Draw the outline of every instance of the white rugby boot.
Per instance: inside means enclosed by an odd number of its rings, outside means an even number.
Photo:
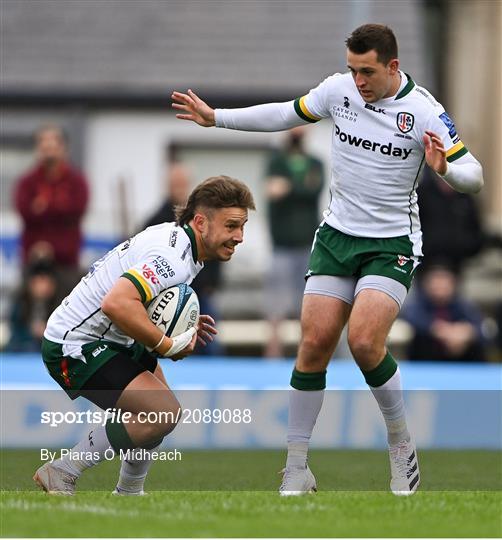
[[[33,479],[37,485],[49,494],[54,494],[70,496],[75,494],[77,476],[71,474],[47,462],[38,469],[33,477]]]
[[[420,483],[420,477],[417,454],[415,444],[411,441],[404,440],[395,445],[389,446],[389,454],[391,470],[391,478],[390,487],[393,494],[397,496],[409,496],[415,493]]]
[[[317,492],[316,479],[307,464],[304,468],[286,468],[279,472],[283,474],[283,479],[279,491],[280,496],[297,496]]]
[[[122,489],[121,489],[117,486],[112,493],[112,495],[121,496],[145,496],[146,494],[143,490],[136,492],[129,492]]]

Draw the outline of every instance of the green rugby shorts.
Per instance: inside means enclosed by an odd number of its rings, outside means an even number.
[[[85,362],[80,359],[69,356],[64,356],[62,345],[43,338],[42,345],[42,357],[49,374],[65,391],[72,400],[82,395],[102,407],[105,400],[107,406],[116,401],[125,387],[138,375],[147,370],[153,373],[157,365],[157,359],[148,353],[142,344],[136,343],[128,347],[108,341],[95,341],[82,345],[81,350]],[[92,391],[96,392],[97,399],[93,396]]]
[[[413,244],[407,235],[389,238],[366,238],[350,236],[339,231],[324,223],[317,229],[310,258],[306,277],[317,275],[325,275],[360,278],[370,275],[384,276],[400,283],[409,289],[416,269],[420,263],[421,257],[413,255]]]

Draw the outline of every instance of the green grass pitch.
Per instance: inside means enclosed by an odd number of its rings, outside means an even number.
[[[485,451],[420,451],[422,481],[421,490],[411,498],[397,498],[388,491],[388,468],[386,451],[311,451],[310,463],[318,481],[319,493],[298,498],[281,498],[275,493],[281,478],[276,473],[283,466],[284,451],[263,450],[249,451],[183,451],[181,462],[155,462],[147,481],[148,497],[114,497],[110,493],[115,484],[119,465],[118,461],[103,463],[88,472],[80,480],[76,497],[48,496],[32,487],[31,475],[40,464],[39,452],[31,450],[5,450],[0,454],[1,498],[1,536],[8,537],[420,537],[502,537],[502,462],[500,453]]]

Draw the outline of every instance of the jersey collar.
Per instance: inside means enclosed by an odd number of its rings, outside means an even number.
[[[398,100],[404,97],[409,94],[414,87],[415,83],[410,76],[406,73],[403,74],[407,77],[407,81],[405,85],[396,96],[394,100]]]
[[[193,230],[189,224],[186,224],[182,227],[185,232],[189,238],[191,244],[192,256],[195,263],[199,262],[198,261],[198,254],[196,241],[195,236],[195,234]]]

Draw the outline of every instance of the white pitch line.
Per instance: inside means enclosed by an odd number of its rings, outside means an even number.
[[[112,508],[104,508],[101,506],[69,502],[64,502],[57,505],[57,509],[66,511],[118,516],[126,517],[127,516],[136,517],[144,514],[134,510],[120,510]],[[14,501],[8,501],[0,503],[0,508],[9,509],[14,509],[27,511],[38,510],[48,510],[48,504],[18,500]]]

